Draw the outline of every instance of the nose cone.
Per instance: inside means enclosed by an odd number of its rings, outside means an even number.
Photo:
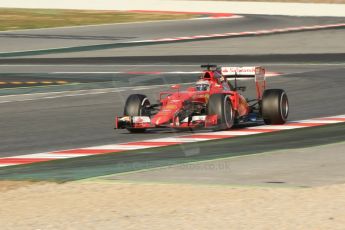
[[[159,126],[169,123],[170,119],[170,117],[168,116],[157,116],[158,114],[156,116],[152,118],[151,123],[156,126]]]

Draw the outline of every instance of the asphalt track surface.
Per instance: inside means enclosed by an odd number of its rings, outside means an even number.
[[[168,166],[127,172],[94,178],[95,180],[118,181],[124,181],[134,183],[181,183],[209,185],[242,186],[295,187],[307,187],[331,185],[344,183],[345,171],[343,168],[345,157],[344,153],[338,150],[345,148],[345,142],[333,143],[329,135],[326,139],[330,144],[321,145],[313,147],[304,145],[296,145],[294,149],[284,148],[286,145],[282,145],[282,150],[271,147],[269,151],[262,151],[262,149],[257,149],[252,155],[249,147],[244,155],[231,156],[223,158]],[[320,142],[324,144],[325,140],[320,140],[320,138],[325,136],[319,135],[308,142]],[[335,133],[341,137],[344,138],[341,133]],[[227,144],[235,145],[239,143],[235,142]],[[318,134],[314,129],[312,135]],[[336,131],[333,127],[332,131]]]
[[[106,177],[109,179],[118,179],[116,174],[179,164],[210,160],[221,158],[256,154],[271,151],[276,151],[287,150],[295,148],[306,148],[318,145],[330,144],[343,141],[345,137],[345,124],[339,124],[320,127],[286,131],[278,133],[265,134],[259,135],[236,138],[211,141],[151,149],[147,149],[117,153],[103,154],[94,156],[38,163],[20,166],[14,166],[0,169],[0,179],[33,180],[47,180],[60,182],[78,180],[115,174],[115,176]],[[321,169],[326,174],[322,177],[327,179],[330,175],[334,175],[334,165],[338,166],[336,174],[340,175],[340,181],[338,178],[338,183],[344,182],[344,169],[338,164],[342,162],[342,158],[330,159],[326,166],[324,161],[315,158],[311,160],[321,165]],[[193,181],[194,176],[200,179],[200,175],[193,175],[190,170],[185,170],[185,178]],[[285,160],[286,164],[292,163],[288,154],[280,160]],[[305,165],[306,170],[310,169],[310,164],[300,157],[300,159]],[[291,173],[297,176],[301,176],[294,168],[290,168]],[[237,177],[227,172],[223,177],[235,178]],[[308,184],[308,177],[301,179],[304,184]],[[246,173],[254,172],[252,168],[246,168]],[[340,155],[343,153],[335,150],[334,153]],[[175,173],[166,176],[173,178]],[[213,179],[212,173],[207,176]],[[266,176],[272,176],[272,172]],[[267,168],[268,172],[272,168]],[[169,179],[165,177],[165,182]],[[316,175],[321,174],[318,171]]]
[[[145,42],[135,45],[130,43],[126,44],[105,45],[86,47],[80,47],[72,48],[73,52],[66,52],[67,50],[60,49],[59,52],[49,53],[52,50],[44,51],[33,51],[37,57],[44,58],[72,58],[76,59],[81,57],[96,58],[102,57],[113,58],[114,63],[124,56],[129,57],[146,57],[149,59],[138,59],[136,63],[148,62],[158,56],[167,56],[160,61],[162,62],[168,60],[173,56],[182,62],[188,61],[188,55],[197,55],[202,56],[206,54],[210,57],[221,56],[220,62],[226,60],[226,56],[232,56],[232,61],[236,61],[236,57],[246,61],[252,60],[256,57],[255,61],[261,60],[257,56],[263,56],[267,59],[273,60],[272,56],[277,56],[276,60],[285,61],[289,56],[299,54],[301,55],[310,54],[310,58],[314,59],[320,55],[323,62],[327,61],[324,56],[325,54],[332,55],[340,54],[345,52],[345,46],[342,41],[345,35],[345,30],[341,28],[337,29],[317,30],[312,31],[296,32],[260,35],[255,36],[243,34],[238,37],[226,38],[222,37],[204,38],[205,39],[162,42],[159,43]],[[25,56],[31,53],[24,52]],[[207,58],[206,61],[214,61]],[[182,57],[187,56],[187,58]]]
[[[194,74],[182,77],[170,76],[163,78],[159,76],[146,76],[126,78],[121,80],[127,81],[127,85],[135,88],[119,92],[96,94],[86,94],[68,97],[64,96],[56,98],[34,98],[35,94],[22,96],[17,101],[2,103],[1,116],[1,126],[4,131],[0,135],[2,143],[0,149],[2,156],[6,156],[73,148],[122,142],[174,135],[174,134],[153,131],[145,135],[136,135],[130,134],[125,130],[113,130],[113,123],[115,114],[122,114],[124,102],[128,95],[134,93],[146,94],[152,102],[157,96],[158,92],[162,90],[167,83],[177,83],[184,79],[186,83],[194,81],[197,75]],[[341,106],[345,103],[343,87],[345,83],[345,79],[342,74],[345,68],[337,66],[326,66],[321,69],[318,65],[316,70],[311,71],[309,66],[307,72],[301,72],[269,78],[268,83],[269,88],[284,88],[289,96],[291,109],[289,120],[295,120],[342,114],[345,114],[345,108]],[[149,89],[134,87],[137,85],[147,85]],[[248,86],[253,85],[253,82],[247,81]],[[3,101],[8,101],[10,97],[5,97]],[[253,92],[249,87],[247,93]],[[34,99],[26,102],[27,98]],[[290,65],[284,68],[291,68]]]
[[[245,17],[236,19],[200,20],[189,20],[169,22],[158,22],[134,24],[105,25],[103,26],[89,26],[68,28],[54,29],[28,30],[12,32],[0,32],[0,44],[7,44],[1,46],[1,53],[42,49],[46,49],[76,46],[95,45],[151,39],[198,35],[203,34],[211,34],[229,32],[238,32],[256,30],[267,30],[271,29],[301,26],[320,25],[339,23],[344,23],[345,19],[341,18],[323,17],[300,17],[274,16],[246,15]]]
[[[118,71],[196,71],[204,61],[212,60],[216,63],[232,63],[240,65],[252,64],[257,60],[269,70],[283,73],[283,75],[267,79],[269,88],[284,88],[288,93],[291,109],[289,119],[294,120],[345,114],[345,100],[343,88],[345,84],[344,71],[345,58],[342,50],[343,42],[339,42],[339,53],[314,55],[303,51],[303,44],[296,44],[301,50],[299,54],[279,54],[271,55],[268,47],[267,53],[254,56],[218,55],[201,56],[192,52],[182,56],[172,57],[164,50],[163,56],[137,57],[134,50],[132,56],[126,57],[62,58],[48,59],[0,59],[1,78],[16,76],[16,80],[33,80],[48,77],[52,79],[66,79],[87,84],[52,87],[1,89],[0,94],[5,95],[1,97],[0,124],[0,153],[2,157],[115,143],[177,135],[171,131],[161,132],[150,131],[145,135],[132,135],[125,130],[113,131],[113,122],[115,114],[122,114],[124,101],[129,94],[140,92],[147,95],[153,102],[158,92],[168,84],[182,82],[186,83],[194,81],[198,74],[183,75],[179,74],[166,76],[141,74],[125,75],[95,72]],[[3,52],[70,45],[97,44],[116,39],[122,40],[143,39],[155,37],[186,36],[190,34],[213,33],[246,29],[266,29],[272,27],[281,27],[323,23],[343,22],[345,19],[321,18],[248,16],[241,19],[170,22],[135,24],[126,24],[114,26],[96,26],[83,28],[24,31],[0,33],[1,44],[8,44],[0,47]],[[52,91],[79,90],[87,90],[79,95],[55,97],[51,95]],[[120,90],[113,92],[92,93],[92,88],[117,88]],[[343,127],[332,127],[337,130],[335,139],[342,139]],[[185,148],[181,146],[174,149],[175,154],[185,154]],[[275,140],[275,135],[268,135],[266,144]],[[132,160],[139,162],[144,158],[133,155]],[[158,154],[159,159],[167,157],[170,153]],[[47,97],[33,94],[39,92],[47,93]],[[300,139],[312,135],[312,132],[300,136]],[[16,94],[13,101],[7,94]],[[208,158],[217,156],[209,152]],[[286,139],[292,139],[294,131]],[[293,139],[290,148],[297,140]],[[21,95],[24,91],[31,94]],[[298,33],[302,38],[304,33]],[[174,45],[169,48],[174,51]],[[326,130],[332,133],[332,128]],[[250,88],[246,93],[250,94]],[[253,149],[256,143],[252,143]]]

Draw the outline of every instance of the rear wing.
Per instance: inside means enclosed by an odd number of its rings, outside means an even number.
[[[265,79],[265,68],[261,67],[221,67],[221,71],[222,75],[229,77],[236,77],[234,76],[241,78],[246,77],[251,78],[249,77],[255,78],[255,82],[262,81],[266,80]]]
[[[259,66],[256,66],[252,67],[221,67],[221,71],[222,75],[226,77],[228,79],[235,78],[235,82],[237,77],[238,78],[254,78],[256,84],[257,98],[259,100],[261,100],[263,92],[264,92],[266,86],[265,77],[265,68]]]

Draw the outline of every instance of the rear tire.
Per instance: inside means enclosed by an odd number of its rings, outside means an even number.
[[[284,124],[286,121],[288,116],[289,110],[289,106],[288,99],[287,95],[284,90],[280,89],[267,89],[269,90],[265,90],[263,95],[262,102],[262,116],[264,120],[265,124]]]
[[[210,96],[208,104],[207,113],[209,115],[217,115],[218,117],[217,124],[218,124],[216,128],[218,130],[226,129],[230,129],[234,124],[235,113],[233,109],[232,103],[230,98],[229,95],[223,94],[214,94]]]
[[[150,105],[150,103],[148,99],[145,95],[137,94],[132,94],[127,98],[124,109],[124,116],[148,116],[150,115],[148,111],[145,110],[146,106],[149,105]],[[140,129],[136,128],[128,128],[127,130],[132,133],[141,133],[145,132],[146,129],[144,128]]]

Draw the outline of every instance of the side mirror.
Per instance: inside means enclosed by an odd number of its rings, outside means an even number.
[[[172,85],[171,88],[171,89],[178,90],[182,87],[178,84],[174,84],[176,85]]]

